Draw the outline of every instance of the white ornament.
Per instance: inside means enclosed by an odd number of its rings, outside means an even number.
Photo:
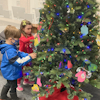
[[[88,73],[86,76],[86,78],[91,78],[92,74],[89,70]]]
[[[76,72],[80,72],[81,70],[79,66],[76,71]]]
[[[70,13],[70,9],[69,7],[67,13]]]

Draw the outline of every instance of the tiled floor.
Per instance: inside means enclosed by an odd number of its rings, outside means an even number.
[[[94,97],[90,100],[100,100],[100,90],[97,89],[89,85],[86,86],[82,89],[87,92],[92,94],[93,96]],[[22,92],[18,92],[18,96],[21,97],[27,98],[25,99],[28,100],[32,100],[31,87],[32,86],[22,86],[24,87],[24,91]],[[2,76],[0,72],[0,92],[1,92],[2,87],[6,82],[6,81]],[[9,97],[9,94],[8,95]]]

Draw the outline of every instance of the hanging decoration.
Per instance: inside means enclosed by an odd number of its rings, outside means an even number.
[[[70,8],[68,8],[67,13],[70,13]]]
[[[39,78],[37,78],[37,83],[41,88],[42,86],[41,79]]]
[[[73,66],[70,60],[68,60],[67,65],[68,69],[71,69]]]
[[[91,73],[91,71],[96,71],[98,67],[98,66],[94,64],[90,64],[88,67],[88,69]]]
[[[34,46],[36,48],[32,50],[35,52],[36,52],[37,48],[38,44],[39,46],[40,41],[40,37],[38,31],[39,33],[39,29],[40,31],[42,27],[40,24],[37,29],[38,29],[37,36],[38,37],[34,39]],[[42,24],[42,22],[39,23]]]
[[[62,60],[59,64],[59,69],[63,67],[63,63]]]
[[[92,74],[91,72],[87,70],[83,67],[78,67],[76,71],[76,72],[85,71],[86,73],[86,78],[89,78],[87,79],[91,78]]]
[[[77,77],[78,82],[84,82],[86,78],[86,72],[85,71],[81,71],[79,72],[74,76]]]
[[[52,16],[51,20],[52,18],[52,23],[50,20],[50,24],[48,29],[50,30],[51,27],[54,21],[54,18]]]
[[[88,27],[86,25],[82,25],[81,30],[81,34],[82,32],[83,36],[86,36],[88,33]]]
[[[98,46],[100,46],[100,35],[97,35],[96,41]]]
[[[36,84],[34,84],[32,88],[33,91],[39,92],[39,86]]]
[[[38,38],[34,39],[34,45],[36,48],[39,44]]]

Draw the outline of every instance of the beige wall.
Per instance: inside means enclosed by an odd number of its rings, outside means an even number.
[[[8,10],[8,0],[0,0],[0,4],[3,5],[3,9],[6,10]]]
[[[9,5],[9,1],[13,6],[18,6],[17,4],[17,1],[21,2],[20,3],[19,7],[20,6],[21,7],[25,8],[25,12],[28,13],[30,13],[30,0],[5,0],[0,0],[0,4],[3,5],[3,9],[5,10],[9,10],[8,3]]]
[[[21,7],[25,8],[25,12],[28,13],[30,13],[30,0],[20,0],[20,7]]]

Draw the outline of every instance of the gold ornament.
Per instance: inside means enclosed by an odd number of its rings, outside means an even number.
[[[75,32],[72,33],[75,34]]]
[[[67,30],[65,27],[65,32]]]
[[[44,12],[41,13],[44,14]]]
[[[67,79],[69,78],[67,77],[66,77]]]
[[[57,52],[54,53],[57,54]]]
[[[47,51],[44,52],[47,53]]]

